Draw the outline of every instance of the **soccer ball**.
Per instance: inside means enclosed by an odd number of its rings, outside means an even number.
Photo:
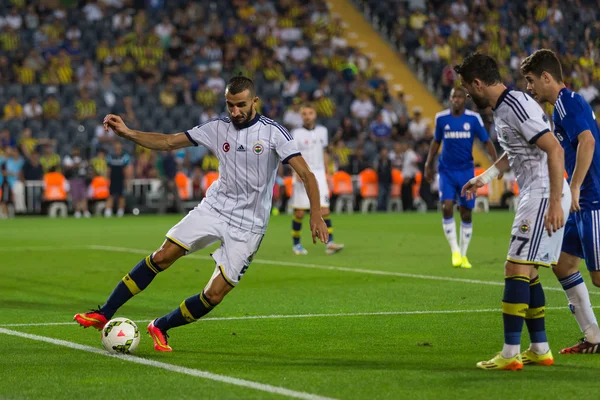
[[[114,318],[107,323],[102,330],[101,335],[102,343],[104,347],[108,352],[113,353],[129,354],[135,351],[139,344],[140,340],[140,334],[137,325],[129,319],[125,318]]]

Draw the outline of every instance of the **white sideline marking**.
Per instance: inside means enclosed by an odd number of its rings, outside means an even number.
[[[406,273],[391,271],[386,271],[366,269],[332,266],[317,264],[309,264],[292,262],[254,259],[253,263],[269,265],[286,266],[316,269],[331,270],[347,272],[361,273],[375,275],[395,276],[409,278],[432,280],[447,281],[485,285],[504,286],[504,282],[488,281],[469,279],[426,275]],[[86,247],[93,250],[101,250],[141,254],[147,255],[153,252],[153,250],[146,250],[112,246],[96,245],[90,245]],[[212,257],[194,254],[191,254],[184,257],[213,261]],[[544,286],[544,290],[564,292],[563,288]],[[594,291],[589,291],[590,294],[600,294],[600,292]]]
[[[0,333],[4,334],[52,344],[86,352],[96,354],[134,363],[158,368],[169,371],[242,387],[249,388],[261,391],[299,399],[312,400],[333,400],[330,398],[309,393],[296,391],[284,388],[218,374],[171,364],[130,355],[119,355],[109,353],[101,349],[72,342],[48,337],[30,334],[2,328],[0,328]]]
[[[492,281],[487,281],[470,279],[405,273],[401,272],[342,267],[317,264],[311,264],[281,261],[277,261],[260,259],[254,259],[253,263],[269,265],[297,267],[303,268],[327,270],[368,274],[373,275],[394,276],[408,278],[431,280],[457,282],[483,285],[504,286],[504,282]],[[80,245],[82,246],[54,247],[47,246],[35,247],[15,247],[11,248],[5,247],[0,247],[0,251],[39,251],[81,249],[99,250],[147,255],[155,250],[151,250],[130,248],[114,246],[98,245]],[[213,261],[212,257],[195,254],[190,254],[185,257],[188,258]],[[551,291],[563,292],[563,288],[544,286],[544,290]],[[589,290],[589,294],[599,295],[600,292]]]
[[[198,322],[209,321],[255,320],[264,319],[284,319],[307,318],[347,317],[364,316],[383,316],[406,315],[420,315],[443,314],[457,314],[480,313],[485,313],[502,312],[499,307],[494,309],[480,309],[440,310],[395,311],[371,312],[343,313],[333,313],[329,314],[325,313],[313,314],[293,314],[271,315],[240,316],[224,317],[211,317],[201,318]],[[7,324],[0,324],[0,327],[26,327],[41,326],[78,325],[73,321],[68,322],[27,323]],[[567,310],[567,307],[546,307],[546,310]],[[150,322],[152,320],[138,320],[135,322],[142,323]]]

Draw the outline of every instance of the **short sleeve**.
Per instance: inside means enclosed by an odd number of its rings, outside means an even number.
[[[294,141],[292,136],[286,128],[276,123],[270,125],[272,132],[271,138],[273,139],[271,144],[282,162],[285,164],[292,158],[300,155],[295,141]]]
[[[443,139],[443,127],[439,117],[435,119],[435,125],[434,138],[436,142],[441,143]]]
[[[327,128],[324,127],[322,130],[323,131],[322,136],[323,134],[322,142],[323,148],[325,148],[327,147],[329,143],[329,139],[328,136],[329,134]]]
[[[514,122],[518,124],[516,128],[520,131],[523,136],[530,144],[534,144],[544,134],[551,131],[548,119],[539,104],[532,101],[528,102],[533,104],[525,108],[521,103],[512,106],[516,108]]]
[[[576,141],[578,136],[583,132],[587,130],[591,130],[586,117],[582,108],[580,104],[576,103],[572,103],[567,105],[566,110],[566,116],[562,119],[561,124],[571,142]]]
[[[218,128],[219,124],[225,124],[225,122],[217,118],[207,121],[185,132],[186,135],[189,140],[194,146],[203,145],[214,153],[215,153],[215,140],[217,136],[218,132]]]
[[[474,127],[476,135],[481,142],[485,143],[489,141],[489,136],[484,126],[483,121],[480,115],[476,114],[474,117]]]

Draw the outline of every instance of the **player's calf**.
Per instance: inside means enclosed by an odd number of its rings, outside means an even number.
[[[596,287],[600,287],[600,271],[590,271],[590,276],[592,280],[592,282]]]

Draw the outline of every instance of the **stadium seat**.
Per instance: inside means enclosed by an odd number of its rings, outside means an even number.
[[[359,175],[359,186],[361,198],[362,198],[360,208],[362,213],[367,213],[376,209],[377,205],[377,199],[379,192],[378,182],[378,178],[377,174],[375,170],[369,168],[362,171]]]
[[[354,209],[355,197],[352,178],[349,174],[343,171],[338,171],[332,175],[333,187],[332,192],[335,198],[335,213],[342,213],[345,209],[347,213],[353,213]]]
[[[401,196],[402,187],[403,179],[402,172],[398,169],[394,168],[392,171],[392,184],[391,188],[390,199],[388,203],[388,211],[401,212],[403,211],[403,206]]]

